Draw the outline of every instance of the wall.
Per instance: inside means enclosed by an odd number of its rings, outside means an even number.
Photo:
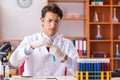
[[[85,36],[84,31],[85,27],[84,29],[85,25],[83,24],[85,24],[84,20],[70,20],[72,19],[68,20],[69,19],[65,20],[62,20],[61,27],[60,26],[59,32],[66,36]],[[73,3],[69,2],[56,2],[57,5],[60,6],[60,7],[62,10],[64,14],[64,16],[66,16],[70,14],[76,14],[77,13],[78,14],[79,13],[81,18],[84,18],[85,16],[85,10],[84,5],[86,4],[79,2],[71,2]]]
[[[40,13],[43,6],[46,5],[47,1],[46,3],[47,0],[31,0],[33,1],[31,6],[27,8],[22,8],[17,4],[17,0],[0,0],[0,39],[7,40],[14,40],[23,39],[24,37],[25,36],[30,35],[34,33],[39,32],[42,28],[40,21]],[[60,26],[59,32],[63,34],[65,36],[84,36],[84,21],[78,20],[79,21],[75,20],[63,20],[61,23],[61,28]],[[68,13],[80,13],[81,16],[84,17],[84,4],[82,3],[57,3],[63,10],[65,16]]]
[[[27,8],[22,8],[17,4],[17,0],[0,0],[0,39],[22,39],[24,36],[32,34],[36,32],[38,32],[42,29],[41,24],[39,18],[40,20],[40,12],[42,7],[46,4],[46,0],[31,0],[33,1],[31,6]]]

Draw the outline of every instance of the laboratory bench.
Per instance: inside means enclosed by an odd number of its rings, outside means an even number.
[[[75,80],[77,79],[73,76],[45,76],[33,77],[27,76],[29,77],[17,76],[11,76],[13,77],[8,80]]]

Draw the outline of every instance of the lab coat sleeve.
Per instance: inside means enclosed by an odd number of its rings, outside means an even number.
[[[77,64],[76,60],[72,60],[69,56],[65,62],[64,62],[66,66],[68,71],[71,72],[74,76],[77,68],[76,64],[77,66]]]
[[[23,65],[22,64],[32,52],[33,51],[31,47],[30,49],[30,45],[27,38],[24,38],[24,39],[14,52],[12,54],[9,61],[10,61],[11,65],[15,66],[16,67],[21,66],[19,65]]]
[[[79,58],[77,50],[74,46],[72,42],[70,41],[67,48],[68,48],[68,50],[66,54],[67,54],[67,59],[64,63],[69,71],[70,72],[71,72],[74,76],[77,68],[76,64],[77,66],[77,61],[75,61]]]

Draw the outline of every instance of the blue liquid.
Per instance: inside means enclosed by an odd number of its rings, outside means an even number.
[[[52,55],[52,58],[55,63],[56,59],[54,55]]]

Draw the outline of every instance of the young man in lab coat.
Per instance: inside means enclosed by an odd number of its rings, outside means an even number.
[[[36,33],[36,34],[30,36],[26,36],[19,46],[17,48],[13,53],[11,56],[10,61],[10,62],[13,66],[18,67],[24,63],[24,69],[23,76],[64,76],[64,75],[66,68],[74,75],[75,75],[76,63],[76,59],[78,58],[78,54],[76,49],[75,48],[71,40],[65,38],[60,34],[57,33],[61,20],[63,16],[63,13],[61,9],[55,4],[51,4],[44,7],[41,12],[42,12],[41,17],[41,21],[43,28],[43,29],[40,33]]]

